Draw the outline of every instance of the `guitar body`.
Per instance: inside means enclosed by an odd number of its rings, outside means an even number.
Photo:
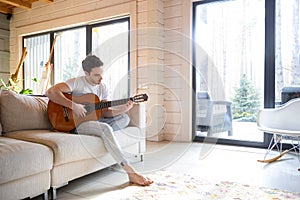
[[[109,101],[101,102],[97,95],[89,93],[90,94],[85,94],[81,96],[72,96],[74,95],[64,93],[65,97],[73,102],[85,105],[87,112],[85,117],[79,117],[73,116],[72,110],[61,105],[55,103],[49,100],[48,105],[48,117],[50,122],[55,129],[62,132],[69,132],[76,128],[80,123],[87,121],[98,121],[100,118],[102,113],[102,109],[120,105],[125,104],[130,100],[136,103],[143,102],[148,100],[148,96],[145,94],[139,94],[132,97],[113,101]]]
[[[79,117],[73,116],[73,113],[71,109],[65,107],[55,103],[51,101],[49,101],[48,106],[48,117],[50,121],[50,122],[55,129],[62,132],[69,132],[74,129],[81,123],[85,121],[96,121],[100,118],[102,113],[101,109],[96,109],[90,108],[95,106],[95,103],[99,103],[100,101],[97,95],[91,94],[87,94],[80,96],[74,96],[70,94],[64,94],[66,98],[76,103],[78,103],[86,105],[86,110],[88,107],[88,112],[87,112],[85,117]]]

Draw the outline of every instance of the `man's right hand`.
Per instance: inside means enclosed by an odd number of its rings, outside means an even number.
[[[72,108],[73,114],[77,117],[85,117],[87,112],[85,108],[85,105],[76,103],[73,102],[72,104]]]

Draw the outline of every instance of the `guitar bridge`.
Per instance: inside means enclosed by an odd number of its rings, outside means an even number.
[[[68,122],[69,120],[67,109],[64,105],[63,108],[63,113],[65,121]]]

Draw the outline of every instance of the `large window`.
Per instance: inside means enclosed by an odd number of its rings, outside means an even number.
[[[205,90],[210,92],[215,99],[222,98],[232,101],[233,109],[233,122],[234,126],[243,123],[243,118],[239,119],[235,114],[235,101],[245,102],[245,104],[240,104],[240,108],[248,108],[253,102],[247,102],[241,92],[250,92],[253,88],[259,92],[260,106],[268,108],[279,107],[292,98],[296,98],[300,97],[300,4],[298,0],[205,0],[194,3],[194,19],[193,23],[194,35],[194,40],[198,43],[194,49],[194,61],[195,71],[194,88],[196,92]],[[233,130],[232,138],[237,134],[243,140],[257,140],[255,128],[255,122],[252,130],[246,123],[240,131]],[[270,135],[260,133],[264,141],[264,147],[268,144],[271,139]],[[234,141],[230,140],[229,143],[252,145],[257,143],[246,143],[239,141]],[[238,91],[233,88],[243,88],[238,86],[243,84],[246,86],[253,85],[240,90],[240,95],[236,95]],[[248,81],[241,82],[241,77],[246,76]],[[248,113],[246,109],[244,113],[247,120]],[[219,142],[224,143],[229,142],[221,139]],[[207,135],[199,133],[200,136],[204,137]],[[247,136],[253,137],[252,139]]]
[[[114,20],[91,25],[76,27],[70,29],[58,30],[54,32],[49,32],[37,35],[32,35],[24,37],[24,47],[27,47],[28,51],[27,57],[24,63],[24,87],[32,89],[35,94],[40,94],[42,82],[45,77],[45,65],[50,59],[52,64],[51,83],[55,84],[77,76],[83,75],[81,63],[85,56],[89,54],[97,55],[104,63],[105,70],[104,81],[112,91],[111,98],[123,98],[129,96],[129,83],[128,79],[129,61],[129,18],[124,19]],[[54,47],[53,56],[49,57],[52,45]],[[31,80],[35,78],[39,81],[37,83]]]
[[[232,120],[232,132],[222,131],[217,131],[209,135],[207,129],[204,129],[202,124],[196,122],[196,135],[200,137],[214,137],[219,139],[239,141],[252,142],[263,142],[264,138],[263,134],[257,130],[256,123],[256,117],[258,109],[263,107],[264,85],[265,17],[265,0],[231,0],[229,1],[201,1],[194,4],[194,38],[195,44],[194,48],[195,84],[196,97],[198,98],[203,91],[209,94],[211,100],[215,101],[219,100],[231,102]],[[223,112],[222,108],[213,107],[213,119],[209,118],[215,126],[220,126],[220,130],[226,126],[228,115],[221,116],[219,122],[216,121],[218,115]],[[195,108],[196,116],[200,115],[203,111]],[[207,112],[210,112],[208,107]]]
[[[92,28],[92,52],[100,56],[104,63],[105,73],[104,82],[111,86],[113,93],[111,94],[112,98],[123,98],[127,97],[129,89],[128,86],[128,71],[129,69],[125,67],[128,66],[129,58],[128,51],[129,47],[128,38],[128,23],[107,23],[105,24],[97,25]]]
[[[275,24],[276,24],[275,28],[276,32],[275,39],[276,43],[275,50],[276,55],[275,58],[275,105],[280,106],[290,100],[294,98],[300,98],[300,9],[300,0],[276,0]],[[288,144],[298,142],[298,138],[285,137],[283,141]]]
[[[276,54],[276,71],[275,75],[276,79],[275,98],[276,104],[280,104],[285,102],[289,99],[286,98],[300,97],[300,10],[300,0],[276,0]],[[286,97],[287,94],[290,93],[290,97]]]
[[[44,70],[44,67],[48,59],[50,53],[49,48],[50,50],[50,34],[41,34],[43,35],[39,35],[31,37],[26,37],[24,40],[24,46],[27,47],[27,51],[28,51],[26,59],[24,62],[24,88],[28,88],[32,89],[35,93],[38,93],[39,89],[39,84],[33,81],[33,79],[37,79],[41,78],[42,75]]]
[[[57,35],[55,45],[54,58],[54,83],[62,82],[66,80],[80,75],[81,65],[82,60],[86,57],[86,30],[84,26],[80,28],[72,29],[64,31],[55,32],[55,35]]]

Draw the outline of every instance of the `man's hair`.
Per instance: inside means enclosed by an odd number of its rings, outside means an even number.
[[[99,67],[103,66],[103,63],[97,56],[93,55],[88,55],[82,62],[82,66],[83,70],[89,73],[91,72],[92,68]]]

